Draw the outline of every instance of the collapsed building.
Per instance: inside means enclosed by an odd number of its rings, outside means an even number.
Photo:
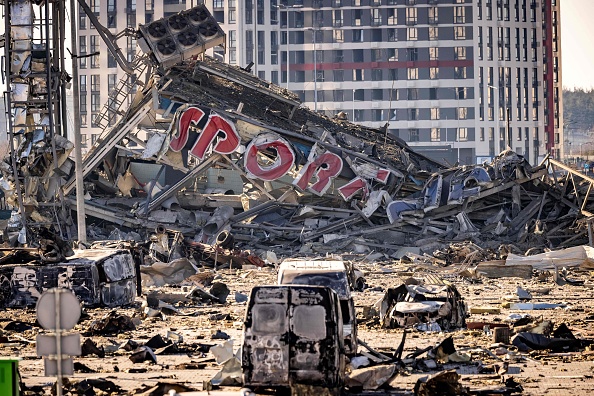
[[[350,123],[342,113],[331,119],[301,106],[295,94],[252,75],[249,70],[224,64],[204,54],[207,49],[225,43],[224,35],[204,5],[140,27],[136,33],[142,51],[129,66],[130,74],[113,92],[96,122],[106,127],[82,162],[87,233],[90,240],[135,240],[147,255],[135,254],[136,266],[190,258],[192,267],[252,264],[264,265],[264,259],[331,252],[382,252],[384,256],[398,258],[401,247],[416,247],[418,254],[412,258],[439,264],[504,258],[509,253],[535,252],[587,243],[591,235],[589,219],[594,208],[590,194],[594,180],[548,157],[535,168],[513,151],[504,151],[490,163],[468,166],[449,166],[415,152],[401,140],[387,133],[388,128],[372,129]],[[10,155],[0,166],[0,186],[14,209],[3,239],[12,248],[27,246],[29,254],[45,254],[39,239],[70,240],[77,234],[71,214],[75,209],[75,163],[69,156],[74,146],[56,132],[53,119],[42,116],[61,91],[49,83],[46,94],[40,91],[40,78],[29,73],[39,67],[58,88],[68,79],[48,43],[43,56],[27,44],[33,39],[15,27],[7,33],[12,46],[11,87]],[[109,305],[130,301],[133,273],[108,277],[108,266],[95,265],[104,272],[89,277],[95,287],[104,288],[110,283],[121,285],[120,298],[90,299]],[[31,260],[37,291],[58,284],[59,269],[51,282],[42,284],[44,260]],[[15,0],[11,18],[30,18],[33,3]],[[4,266],[2,273],[10,284],[15,272]],[[134,100],[128,108],[122,98],[135,91]],[[13,249],[6,249],[2,263],[10,262]],[[7,296],[3,301],[35,301]],[[58,247],[61,256],[68,256],[66,247]],[[52,263],[62,265],[69,261],[65,258]]]

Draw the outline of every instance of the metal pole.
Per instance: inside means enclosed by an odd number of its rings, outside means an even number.
[[[317,86],[317,61],[316,40],[316,30],[312,30],[313,37],[314,59],[314,110],[316,113],[318,109],[317,103],[318,105]]]
[[[77,220],[78,238],[79,242],[86,242],[86,221],[84,195],[82,149],[82,142],[80,129],[79,78],[78,72],[77,43],[77,14],[76,9],[77,2],[70,0],[71,37],[72,59],[73,89],[73,108],[74,112],[73,123],[74,147],[75,159],[75,176],[76,192]]]
[[[499,97],[498,88],[494,86],[490,86],[493,90],[493,97],[496,102],[497,107],[496,108],[495,118],[496,122],[496,129],[494,138],[497,143],[496,147],[497,147],[498,155],[502,150],[503,152],[503,148],[501,148],[499,143],[500,141],[499,119],[499,110],[500,112],[499,105]],[[497,91],[497,97],[495,100],[494,93],[496,89]]]
[[[290,72],[290,55],[289,51],[290,49],[289,28],[289,12],[288,7],[287,9],[285,5],[286,13],[286,19],[287,17],[286,26],[286,42],[287,62],[286,66],[287,72],[287,80],[286,82],[287,86],[287,90],[289,90]]]
[[[57,396],[62,396],[63,392],[62,385],[62,368],[61,333],[61,314],[60,310],[61,302],[61,295],[62,289],[58,288],[55,294],[55,329],[54,329],[56,336],[56,349],[57,375],[56,392]]]
[[[258,40],[257,23],[258,13],[257,15],[258,7],[258,3],[257,5],[258,0],[253,0],[254,2],[253,7],[254,13],[253,17],[254,27],[254,52],[253,50],[254,56],[254,75],[258,76]]]

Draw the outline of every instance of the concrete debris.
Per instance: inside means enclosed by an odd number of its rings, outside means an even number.
[[[414,389],[414,396],[435,396],[439,395],[444,396],[451,396],[468,395],[469,393],[468,389],[462,386],[460,382],[460,375],[454,370],[448,370],[433,375],[421,378],[417,382]]]
[[[347,387],[352,389],[361,388],[365,390],[375,390],[383,385],[393,376],[396,371],[396,367],[393,363],[389,365],[382,365],[370,367],[355,369],[348,374],[345,381]]]

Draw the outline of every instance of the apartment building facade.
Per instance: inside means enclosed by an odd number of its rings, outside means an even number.
[[[127,79],[128,75],[119,67],[117,61],[109,52],[106,45],[84,11],[79,7],[77,16],[79,68],[79,91],[80,117],[83,151],[91,147],[103,132],[104,128],[96,123],[95,119],[109,99],[109,92],[115,89],[121,79]],[[139,24],[145,24],[158,19],[175,14],[187,8],[185,0],[87,0],[87,3],[102,25],[114,35],[121,35],[117,42],[128,62],[132,62],[135,55],[139,51],[133,32]],[[127,29],[132,29],[128,35],[122,33]],[[129,100],[133,97],[131,93]]]
[[[469,164],[491,159],[508,146],[534,164],[547,153],[560,158],[562,122],[559,0],[193,0],[183,4],[173,0],[146,0],[138,4],[133,0],[91,0],[90,4],[105,25],[114,32],[172,14],[201,2],[205,3],[227,34],[226,50],[216,48],[213,55],[226,62],[244,67],[253,62],[251,69],[254,74],[297,93],[306,106],[332,117],[342,111],[354,122],[383,129],[432,157],[447,162]],[[93,117],[107,99],[107,93],[123,75],[92,28],[81,13],[79,35],[81,55],[99,50],[101,55],[80,60],[81,120],[90,144],[102,130],[93,127]],[[134,38],[124,37],[124,47],[129,59],[136,49]]]

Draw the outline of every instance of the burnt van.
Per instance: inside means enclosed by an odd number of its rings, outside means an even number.
[[[342,320],[343,318],[343,330],[345,347],[347,355],[356,355],[358,346],[357,339],[357,326],[355,306],[351,291],[348,271],[343,261],[339,260],[287,260],[280,265],[278,275],[278,285],[285,285],[291,284],[325,286],[330,288],[336,292],[340,301]]]
[[[242,366],[244,386],[251,388],[265,388],[290,389],[292,394],[309,394],[313,391],[317,395],[339,395],[344,382],[345,368],[345,361],[340,304],[337,294],[331,289],[326,287],[303,285],[294,286],[259,286],[252,289],[245,316],[242,349]]]

